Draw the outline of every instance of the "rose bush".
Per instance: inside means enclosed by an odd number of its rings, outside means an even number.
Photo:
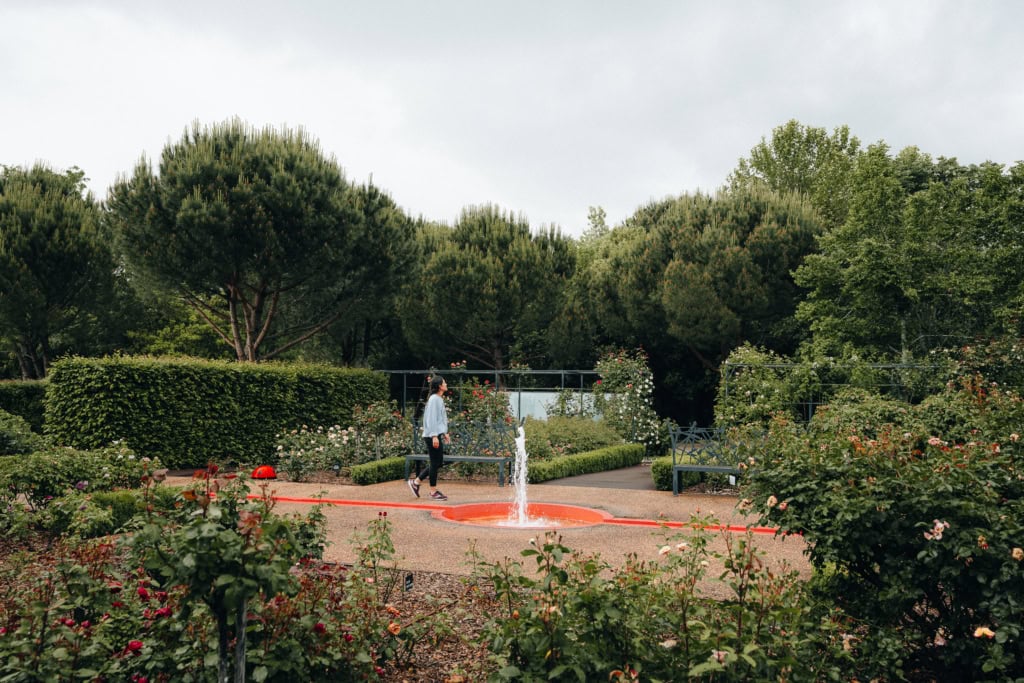
[[[768,457],[760,461],[746,493],[761,512],[760,522],[805,535],[812,564],[818,570],[814,587],[859,625],[847,634],[855,647],[850,672],[861,678],[910,676],[951,680],[1007,680],[1024,676],[1024,642],[1020,636],[1024,605],[1024,550],[1024,474],[1019,433],[1024,406],[1018,396],[971,376],[916,406],[894,410],[888,401],[871,409],[832,409],[818,412],[806,429],[781,416],[773,422],[767,440]],[[891,417],[892,422],[864,421],[866,415]]]
[[[660,455],[665,451],[667,435],[653,407],[654,384],[646,353],[640,349],[633,351],[621,350],[605,354],[597,363],[595,369],[602,377],[594,387],[594,401],[596,410],[604,421],[629,442],[645,444],[648,455]]]
[[[338,474],[352,466],[380,459],[404,455],[410,451],[412,433],[411,424],[400,415],[394,401],[382,401],[354,407],[352,424],[344,429],[338,425],[310,427],[305,425],[276,435],[276,462],[292,481],[306,480],[312,471],[333,471]]]
[[[695,517],[691,520],[694,532],[668,536],[657,561],[644,561],[633,555],[621,569],[612,569],[598,557],[573,552],[552,532],[531,541],[533,547],[520,553],[536,562],[536,572],[525,572],[520,562],[478,563],[478,571],[494,585],[503,610],[487,625],[484,636],[492,651],[496,670],[493,680],[639,680],[662,681],[692,678],[728,681],[774,680],[819,681],[838,676],[845,657],[830,611],[812,606],[795,572],[771,570],[748,538],[725,533],[726,553],[709,551],[710,533],[702,529],[715,520]],[[717,580],[729,588],[730,599],[720,601],[707,598],[699,588],[713,559],[724,563],[724,570]]]

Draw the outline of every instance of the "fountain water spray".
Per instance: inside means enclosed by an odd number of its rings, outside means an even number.
[[[553,503],[527,503],[527,457],[524,426],[521,422],[515,439],[516,455],[513,465],[512,480],[514,491],[514,503],[475,503],[453,506],[446,506],[432,514],[440,518],[465,524],[484,526],[530,529],[587,526],[603,523],[612,516],[606,513],[576,506]]]
[[[526,526],[529,522],[527,499],[528,473],[527,457],[524,426],[520,424],[518,428],[518,435],[515,439],[516,455],[513,466],[512,481],[514,492],[513,504],[509,514],[509,520],[519,526]]]

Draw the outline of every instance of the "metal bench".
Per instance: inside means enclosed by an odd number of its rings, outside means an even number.
[[[498,485],[503,487],[515,457],[515,446],[516,426],[500,422],[496,423],[470,422],[453,426],[449,433],[451,444],[445,444],[444,463],[460,462],[494,464],[498,464]],[[414,463],[429,462],[429,454],[420,451],[425,448],[418,421],[413,421],[413,451],[405,455],[405,478],[409,478]],[[417,465],[417,476],[420,471]]]
[[[679,472],[703,472],[721,474],[738,475],[745,471],[740,465],[736,448],[725,440],[726,430],[719,428],[699,427],[694,423],[687,427],[669,425],[672,453],[672,486],[674,495],[679,495]],[[686,456],[689,462],[681,462],[681,456]]]

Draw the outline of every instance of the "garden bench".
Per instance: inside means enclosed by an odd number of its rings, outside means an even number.
[[[503,487],[515,457],[515,446],[516,426],[499,423],[470,422],[454,426],[449,430],[450,444],[445,444],[444,463],[460,462],[494,464],[498,464],[498,485]],[[414,462],[429,462],[418,421],[413,420],[413,446],[411,452],[405,455],[405,478],[409,478]],[[417,476],[420,471],[417,465]]]
[[[672,454],[672,486],[674,495],[679,495],[679,472],[703,472],[719,474],[738,475],[745,470],[739,466],[737,449],[724,438],[726,430],[720,428],[698,427],[695,422],[687,427],[669,425]],[[683,455],[687,456],[688,462],[680,462]]]

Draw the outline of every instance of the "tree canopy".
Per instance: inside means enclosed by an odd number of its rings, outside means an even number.
[[[851,134],[847,126],[839,126],[830,134],[823,128],[806,126],[795,120],[791,120],[773,129],[770,141],[762,137],[761,142],[751,149],[750,156],[739,160],[737,167],[730,175],[727,182],[731,190],[761,186],[780,193],[797,193],[809,199],[821,215],[827,227],[839,226],[845,219],[849,201],[849,180],[860,149],[860,140]]]
[[[64,352],[103,351],[102,340],[106,334],[105,322],[114,297],[114,261],[100,230],[99,207],[85,188],[84,172],[76,168],[61,174],[40,164],[29,168],[3,168],[0,172],[0,339],[15,355],[23,378],[43,378],[54,355]]]
[[[424,256],[421,269],[407,287],[400,301],[399,309],[405,334],[412,348],[430,363],[453,358],[472,359],[487,368],[502,369],[508,367],[512,345],[528,330],[545,330],[552,317],[565,280],[571,274],[572,254],[567,240],[555,228],[532,234],[526,218],[511,215],[492,205],[465,208],[452,229],[433,227],[421,232]]]
[[[302,131],[255,129],[235,120],[205,128],[196,124],[178,141],[164,147],[157,173],[143,156],[131,177],[119,180],[111,190],[108,204],[128,266],[140,283],[178,294],[199,312],[240,360],[269,359],[315,336],[351,312],[364,307],[393,282],[395,270],[405,265],[402,246],[411,236],[411,229],[403,218],[379,218],[390,200],[372,186],[356,192],[346,181],[338,163],[322,154],[318,144]]]
[[[886,144],[874,144],[859,158],[853,178],[849,216],[842,226],[821,238],[821,253],[810,257],[796,273],[797,281],[810,290],[798,313],[813,333],[812,354],[839,355],[852,353],[879,358],[906,360],[926,357],[930,350],[967,343],[977,338],[1019,335],[1024,291],[1019,267],[1024,251],[1020,233],[1024,211],[1024,163],[1005,171],[1001,165],[990,163],[964,167],[949,159],[934,160],[911,147],[892,157]]]

